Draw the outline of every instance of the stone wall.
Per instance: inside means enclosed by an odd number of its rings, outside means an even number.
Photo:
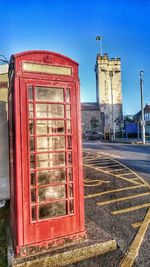
[[[82,124],[82,132],[84,133],[86,131],[91,130],[98,131],[102,131],[102,126],[100,113],[100,109],[98,103],[82,103],[81,106]]]
[[[92,130],[99,131],[101,130],[100,121],[100,111],[82,111],[82,131],[84,132],[88,130]],[[92,121],[94,117],[95,119],[95,124],[98,125],[94,127],[94,125],[92,128]]]
[[[9,197],[9,162],[8,143],[8,119],[7,115],[8,107],[7,99],[8,89],[8,77],[7,73],[8,69],[7,65],[0,65],[0,199],[8,199]]]

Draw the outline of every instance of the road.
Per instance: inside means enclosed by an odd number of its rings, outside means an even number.
[[[150,267],[150,212],[150,146],[135,145],[129,144],[108,143],[96,142],[88,142],[84,144],[84,174],[85,196],[85,215],[91,219],[114,238],[117,243],[117,250],[107,254],[72,265],[80,267],[86,266],[97,267]]]
[[[89,148],[94,149],[94,151],[104,152],[109,154],[110,155],[119,159],[119,161],[125,164],[130,167],[134,170],[138,172],[146,178],[149,182],[150,184],[150,145],[144,145],[146,146],[141,145],[129,144],[111,143],[95,142],[87,142],[89,143],[84,143],[84,148]]]

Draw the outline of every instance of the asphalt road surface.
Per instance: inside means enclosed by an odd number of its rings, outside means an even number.
[[[117,157],[119,161],[126,164],[134,170],[141,174],[142,176],[143,174],[146,180],[147,178],[150,184],[150,144],[148,145],[144,145],[128,144],[112,143],[94,142],[90,142],[88,143],[84,143],[84,148],[90,148],[95,150],[93,151],[97,151],[107,153],[113,157]]]
[[[81,267],[85,266],[98,267],[150,267],[150,184],[150,146],[95,142],[84,143],[84,174],[85,196],[85,215],[88,217],[113,237],[117,243],[117,250],[107,254],[93,258],[71,265]]]

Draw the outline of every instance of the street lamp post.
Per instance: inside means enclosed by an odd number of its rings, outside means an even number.
[[[111,88],[111,99],[112,113],[112,129],[113,137],[113,141],[115,141],[115,133],[114,118],[114,110],[113,95],[113,88],[112,83],[113,71],[109,71],[110,80]]]
[[[143,97],[143,76],[144,72],[142,71],[140,71],[140,86],[141,100],[141,114],[142,112],[141,121],[141,125],[142,133],[141,131],[142,137],[142,143],[145,144],[145,127],[144,112]]]

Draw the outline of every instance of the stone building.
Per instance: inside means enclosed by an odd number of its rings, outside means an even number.
[[[145,134],[149,136],[150,134],[150,105],[148,104],[146,104],[144,108],[144,112],[145,128]],[[142,119],[142,112],[141,110],[133,116],[134,121],[138,122],[139,124],[139,126]]]
[[[9,198],[9,178],[8,180],[9,174],[9,169],[8,164],[9,166],[8,159],[8,129],[7,110],[7,106],[8,108],[7,102],[8,96],[7,98],[8,90],[8,65],[0,65],[0,171],[0,194],[1,198]],[[7,187],[6,185],[7,183]],[[7,193],[6,191],[7,189]]]
[[[0,101],[2,101],[6,103],[7,103],[7,98],[8,82],[8,65],[4,64],[6,65],[0,65]]]
[[[81,104],[82,120],[82,129],[83,133],[87,130],[101,131],[102,129],[102,127],[100,115],[100,110],[99,103],[95,102],[91,102],[87,103],[83,103]]]
[[[81,107],[82,113],[83,131],[92,129],[97,130],[103,132],[105,137],[108,136],[109,138],[112,133],[120,132],[121,130],[123,118],[122,111],[122,97],[121,74],[121,62],[120,58],[111,58],[110,60],[106,52],[102,57],[99,53],[97,56],[95,68],[96,78],[96,103],[82,103]],[[96,123],[95,126],[97,127],[92,127],[91,121],[92,117],[95,118]]]

